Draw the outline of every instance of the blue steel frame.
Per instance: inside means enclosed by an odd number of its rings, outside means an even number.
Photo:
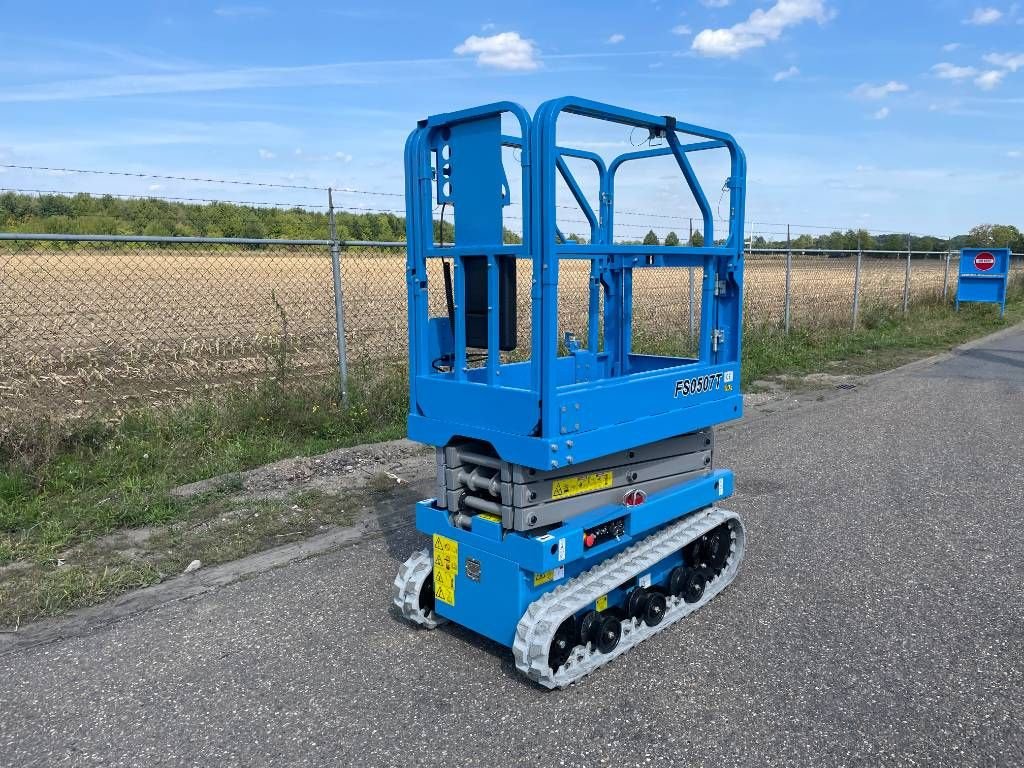
[[[459,436],[489,441],[502,459],[542,470],[584,461],[739,417],[742,404],[739,373],[743,271],[743,227],[746,165],[743,152],[729,134],[577,98],[563,98],[543,103],[532,120],[524,108],[506,101],[422,120],[406,143],[410,380],[409,437],[441,447]],[[436,602],[437,613],[509,647],[525,609],[541,595],[676,520],[733,494],[733,476],[729,470],[713,470],[696,479],[651,495],[643,505],[627,508],[623,503],[601,506],[543,531],[524,533],[504,530],[493,516],[476,515],[467,531],[452,524],[448,512],[427,499],[416,506],[417,529],[458,544],[454,603]],[[615,173],[624,162],[673,155],[703,214],[707,247],[654,247],[613,244]],[[701,333],[697,358],[673,358],[632,353],[632,270],[662,266],[703,268]],[[490,141],[522,150],[523,245],[503,245],[500,234],[488,241],[485,233],[501,232],[476,220],[495,216],[495,200],[487,193],[458,197],[460,163],[468,157],[471,173],[502,181],[501,206],[508,201],[507,181],[491,167],[493,151],[479,152]],[[499,256],[531,260],[532,357],[528,362],[501,363],[499,351]],[[666,137],[668,146],[623,154],[607,166],[597,154],[557,144],[555,128],[562,112],[653,130]],[[567,355],[558,355],[558,271],[560,259],[591,260],[588,347],[569,342]],[[489,313],[487,361],[481,369],[467,367],[466,324],[458,309],[467,301],[463,259],[486,257]],[[722,147],[731,155],[729,236],[716,246],[712,211],[686,155]],[[454,321],[427,316],[427,259],[449,257],[454,262]],[[555,212],[556,174],[563,179],[591,225],[590,244],[567,243],[557,230]],[[455,246],[440,248],[433,243],[432,191],[436,183],[440,200],[460,199]],[[568,167],[566,156],[594,162],[600,178],[600,202],[595,212]],[[624,517],[625,535],[587,550],[583,545],[584,530]],[[677,552],[648,571],[652,584],[661,584],[684,557]],[[494,120],[507,113],[520,123],[521,138],[495,133]],[[614,589],[596,610],[622,605],[627,587]],[[451,370],[436,370],[433,364],[440,352],[454,356]],[[697,136],[701,141],[682,143],[678,134]],[[465,565],[470,557],[476,562],[472,579]]]
[[[518,104],[504,102],[433,116],[421,121],[405,145],[407,213],[410,394],[409,437],[439,447],[460,436],[488,441],[503,459],[541,470],[568,465],[740,417],[743,406],[739,388],[746,159],[731,135],[676,120],[567,96],[541,104],[533,118]],[[496,240],[440,248],[433,241],[432,191],[445,162],[438,154],[451,132],[474,123],[482,125],[506,113],[518,121],[521,137],[500,135],[500,144],[519,148],[522,168],[523,245],[508,245]],[[673,156],[703,215],[706,247],[621,245],[613,243],[615,174],[625,162],[667,155]],[[699,349],[696,359],[643,355],[632,353],[632,270],[653,267],[702,267],[703,275]],[[529,361],[502,364],[498,347],[498,259],[501,255],[532,261],[531,315],[533,332]],[[557,144],[555,127],[563,112],[653,131],[666,137],[667,146],[622,154],[606,167],[599,155]],[[588,347],[572,346],[569,355],[558,355],[558,273],[561,259],[585,259],[591,262]],[[486,365],[472,369],[467,366],[465,319],[458,309],[466,304],[464,258],[487,257],[490,316]],[[713,212],[687,155],[724,147],[731,157],[729,231],[724,243],[716,244]],[[427,260],[450,258],[454,265],[454,329],[445,318],[428,318]],[[590,244],[565,243],[556,227],[556,174],[563,178],[591,226]],[[600,178],[600,201],[596,212],[573,177],[564,157],[593,161]],[[492,214],[490,201],[463,200],[457,213],[461,223]],[[437,371],[432,363],[450,336],[454,363],[450,371]],[[600,293],[604,291],[604,346],[600,350]],[[694,381],[699,391],[682,395],[678,383]],[[458,158],[460,146],[452,139],[450,156]],[[457,162],[452,183],[460,184]]]

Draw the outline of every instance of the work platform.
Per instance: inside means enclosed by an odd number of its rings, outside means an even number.
[[[506,102],[432,116],[420,122],[406,143],[410,438],[437,448],[437,496],[416,506],[417,528],[432,537],[433,548],[410,557],[395,582],[395,601],[408,619],[429,628],[449,619],[513,648],[519,670],[546,687],[563,687],[702,605],[732,581],[743,555],[744,533],[739,518],[714,506],[733,492],[732,473],[713,466],[713,426],[741,416],[740,369],[746,157],[730,134],[659,116],[570,97],[544,102],[532,118],[522,106]],[[700,215],[706,245],[651,246],[615,240],[616,180],[620,167],[661,157],[670,158]],[[633,349],[634,272],[675,267],[701,270],[699,337],[692,356],[644,355]],[[646,136],[645,145],[608,159],[559,139],[558,128],[567,115]],[[586,328],[559,331],[560,266],[569,260],[588,264]],[[721,234],[691,157],[709,151],[725,155],[729,169],[720,194],[729,201]],[[557,224],[558,191],[566,192],[590,228],[582,243],[566,237]],[[521,242],[509,242],[503,209],[515,203],[522,209]],[[589,195],[570,166],[582,162],[593,169],[598,182]],[[445,213],[455,213],[454,241],[445,242]],[[518,297],[520,270],[529,270],[529,296]],[[516,174],[509,174],[504,149],[512,148]]]

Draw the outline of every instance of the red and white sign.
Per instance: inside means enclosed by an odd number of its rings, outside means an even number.
[[[981,252],[976,255],[974,259],[974,267],[980,271],[987,271],[992,269],[995,265],[995,259],[992,253],[988,252]]]

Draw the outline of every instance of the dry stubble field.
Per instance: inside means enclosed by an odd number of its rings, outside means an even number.
[[[26,242],[24,248],[0,250],[0,411],[8,414],[49,411],[58,416],[86,414],[142,402],[157,404],[225,384],[255,383],[273,374],[299,379],[329,372],[336,366],[333,289],[330,258],[325,247],[275,247],[253,251],[237,246],[100,246],[82,243],[61,250]],[[404,251],[398,248],[343,252],[346,338],[352,364],[378,364],[404,360],[406,345]],[[854,285],[854,260],[795,256],[792,280],[793,323],[837,323],[849,319]],[[641,269],[634,279],[636,333],[644,339],[687,333],[690,277],[687,269]],[[780,323],[784,306],[785,266],[783,257],[749,255],[746,262],[745,309],[748,323]],[[905,265],[898,260],[864,258],[861,287],[861,305],[901,305]],[[562,263],[561,326],[586,336],[588,265],[577,262]],[[942,259],[912,261],[912,298],[941,294],[944,266]],[[527,264],[520,264],[518,295],[521,345],[529,344],[529,276]],[[438,288],[430,296],[437,313],[444,313],[444,296]],[[694,276],[699,319],[700,270]],[[951,268],[950,291],[955,290],[955,262]],[[431,285],[441,286],[439,269]]]

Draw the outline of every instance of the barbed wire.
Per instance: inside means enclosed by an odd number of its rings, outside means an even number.
[[[150,199],[174,202],[189,202],[236,205],[243,206],[263,206],[284,209],[300,208],[305,209],[310,208],[328,211],[330,206],[321,204],[231,200],[208,198],[166,196],[151,194],[146,195],[123,193],[100,193],[96,192],[25,188],[0,187],[0,193],[9,192],[22,194],[71,196],[86,195],[96,198],[111,197],[122,199],[136,199],[143,200]],[[339,212],[363,212],[386,213],[405,216],[404,210],[369,207],[334,205],[335,210]]]
[[[37,166],[13,164],[0,164],[0,168],[24,170],[113,176],[223,184],[285,189],[305,190],[325,192],[330,188],[325,186],[302,185],[215,178],[193,177],[164,174],[96,169],[81,169],[46,166]],[[392,197],[404,197],[404,193],[372,191],[346,187],[334,187],[333,191],[341,193],[385,196]]]

